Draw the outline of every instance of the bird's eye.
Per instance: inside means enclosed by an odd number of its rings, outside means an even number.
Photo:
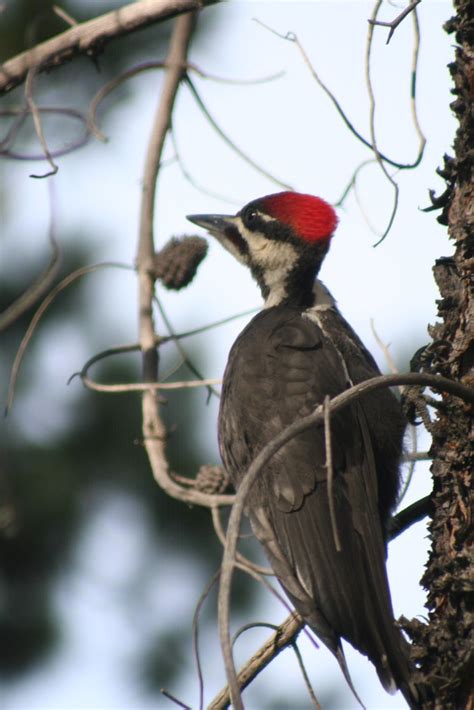
[[[257,214],[258,214],[256,209],[251,209],[246,212],[244,219],[245,222],[248,227],[252,227],[256,222],[257,218]]]

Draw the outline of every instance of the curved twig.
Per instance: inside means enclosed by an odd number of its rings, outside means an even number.
[[[57,173],[59,168],[55,163],[47,145],[42,126],[41,115],[33,96],[33,84],[36,71],[36,67],[31,67],[28,71],[25,84],[25,97],[27,104],[32,116],[35,129],[37,136],[44,153],[44,155],[51,167],[50,171],[42,175],[31,174],[30,177],[35,178],[44,178],[52,176]]]
[[[200,658],[199,645],[199,616],[203,605],[212,589],[219,579],[220,569],[218,569],[211,578],[202,593],[198,601],[193,615],[192,628],[193,650],[195,658],[197,670],[199,686],[199,706],[200,710],[203,710],[204,704],[204,680]]]
[[[170,339],[174,341],[176,347],[184,362],[192,373],[200,380],[205,380],[198,369],[194,366],[184,348],[179,341],[181,336],[177,336],[162,304],[156,293],[154,299],[158,307],[162,318],[169,333]],[[209,397],[213,395],[220,399],[220,393],[210,384],[208,384],[208,389]],[[217,383],[220,384],[221,380]]]
[[[278,179],[256,163],[253,159],[241,150],[220,127],[208,110],[194,84],[187,74],[185,80],[198,106],[212,127],[230,148],[235,152],[254,169],[268,179],[286,190],[293,191],[294,187]]]
[[[412,12],[421,1],[422,0],[414,0],[409,3],[407,7],[402,10],[392,21],[382,21],[371,19],[368,20],[369,24],[376,26],[380,26],[389,27],[390,29],[386,42],[388,45],[390,41],[397,27],[398,27],[408,14]]]
[[[177,145],[175,130],[173,128],[170,132],[175,153],[179,167],[184,178],[197,190],[203,194],[215,198],[232,205],[240,207],[243,201],[238,201],[223,195],[199,184],[189,171],[185,165]]]
[[[350,132],[364,145],[371,150],[373,150],[372,144],[357,130],[344,111],[341,105],[333,93],[322,80],[316,71],[309,58],[304,48],[295,33],[291,32],[284,34],[280,33],[259,20],[254,18],[256,22],[281,39],[294,43],[297,47],[304,61],[316,82],[329,98],[333,104],[337,112]],[[398,169],[403,170],[412,169],[418,166],[424,152],[420,150],[415,160],[411,163],[400,163],[390,158],[384,154],[380,153],[381,158],[388,164]]]
[[[293,612],[278,628],[277,630],[240,671],[237,678],[238,685],[242,689],[246,688],[263,669],[283,650],[291,644],[304,627],[304,623],[297,613]],[[230,703],[229,689],[227,685],[213,700],[208,706],[208,710],[222,710],[228,707]]]
[[[12,150],[8,147],[14,140],[18,131],[31,112],[28,108],[21,109],[6,109],[0,112],[0,116],[15,116],[18,118],[11,127],[3,141],[0,144],[0,156],[4,158],[8,158],[20,161],[42,161],[46,159],[44,152],[40,154],[19,153],[19,152]],[[90,136],[85,115],[81,112],[75,109],[62,107],[43,107],[37,106],[38,114],[47,113],[63,115],[80,121],[85,127],[82,135],[75,140],[56,150],[49,150],[51,158],[58,158],[68,154],[84,146],[88,141]]]
[[[264,567],[254,563],[239,552],[236,552],[236,560],[240,563],[241,567],[244,571],[251,570],[260,575],[271,576],[275,576],[273,569],[269,567]],[[220,507],[212,507],[211,509],[213,525],[217,536],[223,547],[225,546],[226,540],[226,534],[223,528],[221,519],[220,518]]]
[[[49,182],[50,214],[49,235],[49,239],[52,249],[52,254],[50,262],[47,267],[27,289],[24,293],[5,309],[0,315],[0,332],[8,328],[11,324],[25,313],[51,286],[58,273],[61,260],[62,252],[56,237],[54,214],[53,196],[52,192],[53,188],[53,182]]]
[[[37,326],[43,315],[48,308],[53,302],[58,294],[79,278],[89,273],[92,273],[102,268],[117,268],[133,270],[129,265],[118,262],[104,262],[79,268],[67,276],[58,284],[54,287],[43,301],[33,317],[22,339],[14,359],[10,375],[6,404],[5,411],[5,416],[7,416],[11,408],[13,402],[14,392],[19,371],[25,351]]]
[[[375,247],[382,243],[391,229],[398,209],[399,195],[399,188],[398,184],[389,173],[385,165],[377,145],[375,130],[375,115],[376,105],[371,76],[371,54],[373,41],[374,25],[369,23],[365,56],[365,70],[366,84],[369,97],[369,118],[371,145],[375,155],[378,165],[388,181],[392,185],[394,192],[394,196],[391,214],[387,225],[384,231],[378,240],[373,246]],[[371,20],[376,21],[377,15],[383,0],[376,0]]]

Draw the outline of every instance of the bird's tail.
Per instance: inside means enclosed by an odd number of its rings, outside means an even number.
[[[366,709],[356,691],[351,678],[347,664],[342,646],[339,641],[339,644],[334,653],[345,679],[355,698],[363,710],[367,710]]]
[[[414,668],[409,659],[409,651],[408,646],[401,634],[396,628],[394,632],[399,636],[393,640],[400,642],[396,644],[399,648],[394,648],[394,644],[390,644],[391,648],[390,659],[385,653],[378,659],[371,659],[374,663],[380,681],[384,688],[388,693],[393,694],[398,690],[400,690],[409,706],[412,710],[416,710],[421,707],[423,696],[422,689],[414,682],[413,675]]]

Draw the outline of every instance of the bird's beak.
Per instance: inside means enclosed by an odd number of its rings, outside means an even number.
[[[199,214],[197,215],[188,215],[187,219],[193,223],[207,230],[214,236],[219,237],[224,236],[227,228],[234,226],[235,216],[227,215]]]
[[[248,247],[246,240],[242,238],[239,229],[241,222],[240,216],[204,214],[202,215],[188,215],[187,219],[193,223],[205,229],[220,242],[222,246],[228,250],[233,256],[243,263],[247,263]]]

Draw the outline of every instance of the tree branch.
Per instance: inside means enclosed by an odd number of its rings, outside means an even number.
[[[173,107],[179,85],[186,67],[188,47],[194,24],[194,13],[188,13],[177,18],[173,32],[167,57],[165,78],[150,138],[144,170],[137,263],[139,290],[139,340],[142,352],[142,365],[143,381],[153,383],[158,380],[158,359],[152,309],[154,291],[153,260],[155,251],[153,229],[155,192],[160,161],[166,135],[169,129]],[[156,392],[151,389],[144,392],[142,399],[142,414],[144,443],[155,480],[167,494],[182,501],[209,506],[212,499],[212,505],[227,504],[233,501],[233,496],[211,496],[195,490],[186,490],[172,479],[166,457],[165,447],[166,431],[159,414]]]
[[[58,67],[78,55],[99,53],[107,42],[148,26],[154,23],[165,20],[184,12],[198,9],[207,4],[211,4],[219,0],[142,0],[133,2],[119,9],[74,26],[62,33],[10,59],[0,67],[0,94],[7,93],[25,80],[28,71],[34,68],[37,73]]]
[[[278,628],[277,630],[242,668],[237,677],[237,681],[238,685],[241,690],[245,689],[257,676],[280,652],[293,643],[304,626],[304,622],[296,612],[293,612]],[[208,710],[222,710],[228,707],[230,703],[229,687],[227,685],[213,700],[208,706]]]

